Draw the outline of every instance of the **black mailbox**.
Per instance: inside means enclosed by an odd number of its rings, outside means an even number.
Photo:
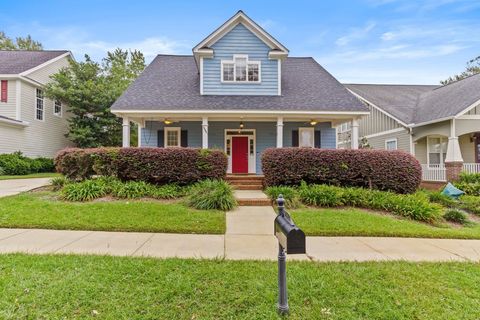
[[[285,249],[286,253],[291,254],[306,254],[305,243],[305,236],[304,232],[295,225],[289,214],[285,211],[284,206],[284,199],[280,196],[278,200],[278,209],[279,211],[274,223],[274,231],[280,245]]]
[[[285,249],[288,254],[306,254],[305,245],[305,236],[304,232],[295,225],[292,220],[290,216],[285,211],[284,215],[278,215],[275,219],[275,234],[278,240],[280,245]]]

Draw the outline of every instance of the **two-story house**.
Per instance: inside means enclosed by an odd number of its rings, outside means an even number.
[[[50,80],[50,75],[56,73],[60,68],[68,66],[68,59],[72,54],[68,51],[10,51],[0,50],[0,153],[9,153],[20,151],[24,154],[31,157],[53,157],[57,151],[70,145],[65,135],[68,131],[67,114],[64,105],[59,101],[53,101],[45,97],[43,88]]]
[[[289,50],[240,10],[222,25],[193,48],[193,55],[158,55],[139,77],[112,106],[112,112],[123,119],[123,147],[129,147],[130,121],[138,123],[139,133],[138,145],[144,147],[183,147],[216,148],[226,151],[229,161],[228,173],[261,173],[261,154],[268,147],[296,147],[337,148],[335,124],[352,120],[356,124],[361,116],[368,114],[368,109],[340,83],[311,57],[289,57]],[[352,147],[357,148],[359,144],[353,143]],[[358,126],[352,131],[358,133]]]

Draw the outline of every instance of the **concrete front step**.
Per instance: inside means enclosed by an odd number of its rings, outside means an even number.
[[[265,176],[253,175],[227,175],[226,179],[227,181],[242,180],[258,180],[263,181],[264,177]]]
[[[253,199],[237,199],[238,205],[241,206],[271,206],[272,204],[270,200],[268,199],[257,199],[251,198]]]
[[[263,186],[261,185],[250,185],[246,184],[248,185],[233,185],[233,188],[236,190],[262,190],[263,188]]]
[[[258,185],[262,186],[263,184],[263,182],[258,180],[235,180],[231,181],[227,181],[232,185]]]

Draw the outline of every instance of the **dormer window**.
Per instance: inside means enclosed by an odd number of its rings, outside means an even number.
[[[234,55],[233,60],[222,60],[221,64],[222,74],[222,82],[241,83],[251,82],[252,83],[256,83],[260,82],[260,61],[248,61],[248,55]]]

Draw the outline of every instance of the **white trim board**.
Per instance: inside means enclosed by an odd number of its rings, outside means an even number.
[[[391,134],[404,131],[408,133],[408,130],[405,128],[398,128],[394,129],[373,134],[364,136],[364,137],[368,139],[369,138],[377,137],[389,134]]]
[[[32,68],[27,70],[20,73],[19,74],[20,76],[24,76],[29,74],[44,67],[61,59],[68,56],[72,56],[73,59],[73,57],[70,51],[60,55]]]
[[[246,115],[250,114],[255,115],[280,115],[278,114],[287,115],[341,115],[353,115],[351,116],[360,115],[367,115],[371,113],[367,111],[293,111],[275,110],[271,111],[265,110],[266,111],[258,110],[154,110],[156,109],[148,110],[133,110],[111,110],[111,112],[117,115],[138,113],[139,114],[156,114],[160,115],[169,114],[216,114],[214,115],[223,114],[235,114]]]

